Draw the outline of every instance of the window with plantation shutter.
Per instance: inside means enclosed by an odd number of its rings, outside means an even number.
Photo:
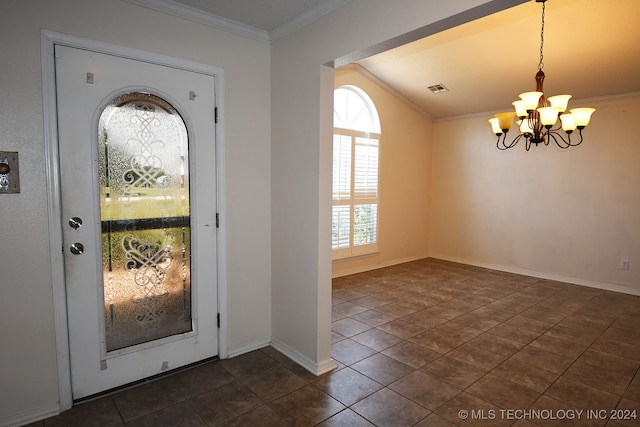
[[[377,198],[378,190],[378,139],[369,137],[355,136],[355,154],[354,159],[355,163],[354,170],[354,197],[359,199],[366,198]]]
[[[376,252],[378,247],[378,194],[380,123],[374,104],[365,92],[354,86],[344,86],[335,90],[334,95],[333,177],[332,238],[333,259],[361,255]]]

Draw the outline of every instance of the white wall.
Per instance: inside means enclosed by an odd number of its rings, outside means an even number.
[[[584,131],[585,141],[578,147],[563,151],[555,146],[532,148],[528,153],[521,144],[505,153],[497,149],[487,121],[490,116],[440,122],[435,124],[432,168],[431,233],[431,256],[515,271],[586,285],[640,294],[640,166],[640,146],[637,142],[637,129],[633,118],[640,114],[640,94],[617,98],[571,102],[571,107],[588,106],[596,108],[590,124]],[[629,271],[619,270],[619,262],[624,258],[630,261]]]
[[[326,94],[333,90],[333,80],[327,77],[321,66],[333,60],[348,61],[343,57],[357,58],[385,47],[392,47],[404,34],[414,31],[408,38],[413,39],[427,35],[436,28],[442,29],[488,13],[488,8],[470,9],[488,3],[490,8],[506,7],[522,0],[452,0],[445,2],[437,0],[419,1],[352,0],[344,6],[309,25],[272,43],[272,152],[272,330],[274,342],[282,343],[320,370],[330,365],[330,274],[331,268],[329,215],[331,203],[330,189],[331,169],[326,163],[331,161],[332,99]],[[446,25],[433,24],[457,14],[464,13],[446,21]]]
[[[334,260],[332,276],[337,277],[427,257],[429,253],[429,188],[433,120],[419,112],[398,95],[382,86],[370,78],[369,74],[355,66],[335,71],[335,88],[345,85],[354,85],[365,91],[371,98],[377,109],[380,118],[382,131],[380,143],[378,235],[379,253],[367,256]]]
[[[40,32],[42,28],[213,65],[224,69],[225,208],[221,226],[226,228],[228,242],[227,247],[228,327],[227,346],[230,354],[267,342],[271,335],[270,302],[271,251],[270,234],[270,50],[269,45],[116,0],[26,0],[0,2],[0,151],[19,151],[20,161],[21,194],[0,195],[0,417],[0,426],[25,414],[55,408],[59,401],[49,254],[43,128],[43,109],[40,55]]]

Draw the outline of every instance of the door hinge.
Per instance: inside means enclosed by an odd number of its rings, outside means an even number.
[[[218,124],[218,107],[215,107],[214,110],[214,123]]]
[[[217,313],[217,328],[220,328],[220,313]]]
[[[216,213],[216,228],[219,228],[220,227],[219,214],[220,213]]]

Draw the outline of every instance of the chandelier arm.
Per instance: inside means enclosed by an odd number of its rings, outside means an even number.
[[[509,143],[507,145],[506,140],[506,136],[507,136],[506,132],[503,136],[502,141],[500,141],[500,136],[498,136],[497,147],[500,150],[504,151],[511,148],[515,146],[518,142],[524,135],[520,134],[516,137]]]
[[[580,138],[579,142],[575,142],[575,143],[571,141],[571,132],[567,134],[566,140],[561,133],[555,131],[551,132],[548,132],[548,136],[553,139],[556,144],[559,148],[566,149],[571,147],[575,147],[581,144],[583,141],[582,129],[578,129]],[[558,137],[562,141],[562,145],[558,140]]]
[[[497,146],[498,149],[502,150],[506,150],[512,147],[513,145],[513,141],[510,146],[509,144],[507,147],[506,142],[507,133],[504,133],[502,137],[502,142],[500,139],[500,135],[498,135]]]
[[[580,128],[578,128],[580,139],[577,143],[571,145],[574,146],[574,147],[580,145],[583,141],[582,129]],[[570,135],[569,136],[570,138]]]
[[[548,137],[548,139],[552,139],[559,148],[564,149],[568,148],[572,146],[570,140],[570,134],[569,137],[569,141],[565,140],[563,136],[557,132],[549,130],[547,133]],[[563,143],[559,142],[558,137],[562,142]]]
[[[521,135],[524,136],[525,140],[525,147],[526,151],[529,151],[531,147],[532,143],[532,136],[529,134],[526,133]]]
[[[499,133],[497,137],[497,141],[496,145],[499,150],[507,150],[509,147],[504,146],[504,142],[506,138],[506,133],[504,134],[502,134],[502,144],[501,141],[501,136]],[[501,145],[505,147],[503,149],[501,146]]]

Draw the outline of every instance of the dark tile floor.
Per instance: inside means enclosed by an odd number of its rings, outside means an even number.
[[[340,368],[317,378],[269,347],[230,359],[209,363],[74,407],[61,415],[31,425],[35,426],[317,426],[422,426],[513,425],[518,427],[567,425],[620,426],[640,425],[640,297],[429,259],[333,280],[333,356]]]

